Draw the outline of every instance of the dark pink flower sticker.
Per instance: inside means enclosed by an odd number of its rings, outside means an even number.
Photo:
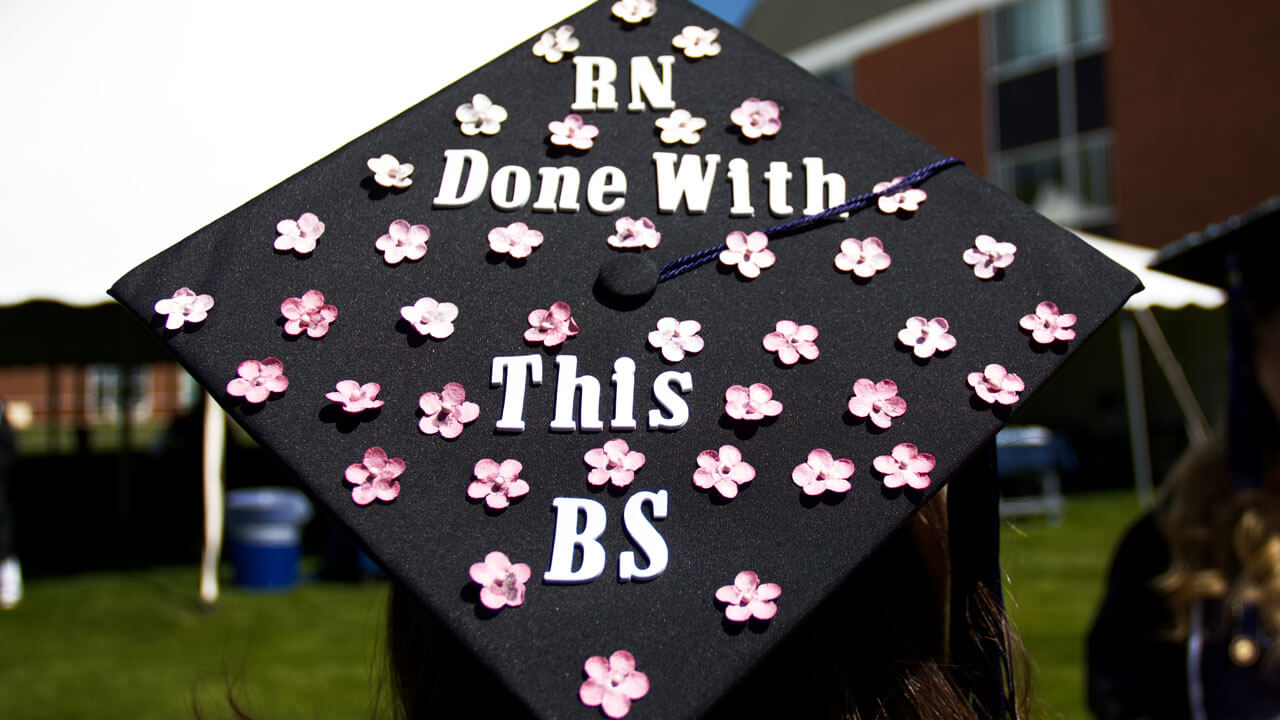
[[[457,438],[462,432],[465,424],[474,421],[479,415],[478,404],[466,401],[465,391],[462,385],[453,381],[445,385],[440,393],[432,392],[424,393],[420,398],[419,405],[424,414],[419,423],[420,431],[426,434],[438,434],[447,439]]]
[[[807,360],[814,360],[820,355],[815,341],[818,336],[818,331],[813,325],[801,325],[789,320],[780,320],[775,325],[775,331],[764,336],[763,345],[766,350],[777,353],[779,361],[787,365],[794,365],[802,357]]]
[[[739,127],[743,136],[750,139],[757,139],[763,136],[774,136],[780,131],[781,126],[779,105],[771,100],[762,100],[751,96],[730,113],[730,120]]]
[[[244,397],[247,402],[256,404],[265,402],[271,393],[285,392],[289,385],[288,379],[283,373],[283,364],[278,358],[268,357],[261,361],[247,360],[239,364],[237,371],[238,377],[229,382],[226,389],[230,395]]]
[[[301,255],[309,254],[316,248],[318,239],[324,232],[325,226],[314,213],[305,212],[297,220],[285,219],[278,222],[276,228],[278,236],[273,245],[275,249],[286,252],[291,250]]]
[[[352,498],[355,503],[363,506],[372,503],[375,499],[387,502],[394,500],[400,492],[400,484],[396,479],[405,471],[406,465],[401,458],[389,458],[381,447],[371,447],[364,454],[363,462],[350,464],[345,472],[345,480],[355,486],[352,490]]]
[[[656,248],[661,240],[661,233],[657,230],[653,221],[646,217],[636,219],[626,216],[615,221],[615,234],[608,237],[607,242],[610,246],[618,249],[641,248]]]
[[[474,468],[475,479],[468,487],[467,493],[470,498],[477,500],[483,499],[488,507],[495,510],[502,510],[509,506],[511,498],[521,497],[529,492],[529,484],[518,476],[523,468],[521,463],[513,459],[506,459],[502,463],[486,458],[477,462]]]
[[[770,387],[762,383],[756,383],[748,387],[737,385],[730,386],[725,393],[726,402],[725,411],[730,417],[740,420],[761,420],[766,417],[778,416],[784,408],[780,402],[772,398],[772,391]]]
[[[982,372],[971,372],[968,376],[968,382],[980,399],[989,404],[1014,405],[1019,399],[1019,393],[1025,389],[1024,381],[1016,374],[1008,372],[1002,365],[993,363],[987,365]]]
[[[532,574],[530,566],[523,563],[513,564],[503,552],[493,551],[486,555],[483,562],[477,562],[470,566],[469,577],[481,587],[479,593],[481,604],[493,611],[506,607],[517,607],[523,604],[525,596],[525,587]]]
[[[588,475],[588,484],[595,486],[610,484],[616,487],[626,487],[634,480],[635,472],[644,466],[646,458],[644,454],[630,449],[625,440],[618,438],[607,441],[601,448],[593,448],[585,453],[584,460],[592,469]]]
[[[1042,344],[1050,344],[1056,341],[1068,341],[1075,338],[1075,331],[1070,328],[1076,323],[1077,315],[1068,313],[1062,314],[1055,303],[1046,301],[1038,304],[1034,313],[1023,316],[1020,321],[1020,326],[1024,329],[1032,332],[1032,336],[1035,342]]]
[[[336,320],[338,312],[334,305],[325,303],[324,295],[319,291],[312,289],[303,294],[301,298],[288,298],[281,305],[281,312],[286,320],[284,330],[286,334],[295,336],[305,332],[310,338],[320,338],[327,334],[330,324]]]
[[[975,276],[984,280],[993,278],[998,270],[1005,268],[1012,264],[1017,248],[1013,243],[998,241],[990,235],[981,234],[975,237],[975,247],[964,250],[963,257],[964,262],[973,266]]]
[[[918,490],[927,488],[932,483],[928,473],[934,469],[936,462],[933,455],[925,453],[920,453],[916,445],[909,443],[902,443],[895,446],[889,455],[882,455],[875,458],[872,466],[886,477],[882,479],[887,488],[898,488],[905,485]]]
[[[792,476],[793,482],[802,489],[806,495],[819,495],[825,492],[845,493],[851,489],[851,484],[848,479],[856,471],[853,462],[847,459],[834,459],[829,451],[820,448],[810,451],[806,462],[795,467]]]
[[[874,384],[870,379],[861,378],[854,382],[853,395],[848,402],[848,409],[852,415],[870,419],[873,424],[882,429],[890,427],[893,418],[900,417],[905,413],[907,405],[904,399],[898,396],[898,387],[894,381],[886,379]]]
[[[693,475],[693,483],[700,489],[714,489],[723,497],[729,500],[737,496],[740,486],[752,481],[756,473],[753,466],[743,461],[741,453],[735,446],[723,445],[717,450],[704,450],[697,457],[698,468]]]
[[[761,583],[757,574],[752,571],[742,571],[737,574],[732,585],[721,586],[716,593],[716,599],[725,603],[725,619],[734,622],[744,622],[752,618],[763,621],[771,620],[776,614],[777,607],[774,601],[781,595],[780,585],[773,583]]]
[[[626,650],[618,650],[608,658],[597,656],[590,657],[585,663],[584,668],[587,678],[580,687],[579,696],[582,703],[590,707],[599,706],[605,715],[616,720],[628,714],[632,701],[642,698],[649,692],[650,684],[647,675],[637,670],[634,656]]]
[[[340,381],[336,384],[336,390],[326,394],[326,398],[334,402],[342,404],[345,412],[354,414],[381,407],[385,402],[376,398],[381,389],[379,384],[373,382],[362,384],[354,380],[347,379]]]
[[[554,303],[549,309],[538,309],[531,312],[528,317],[528,321],[531,327],[524,334],[524,338],[527,342],[540,343],[547,347],[553,347],[562,344],[567,339],[578,334],[579,328],[572,316],[570,306],[563,301]]]

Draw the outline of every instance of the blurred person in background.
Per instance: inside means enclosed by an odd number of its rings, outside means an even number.
[[[5,403],[0,399],[0,609],[13,609],[22,600],[23,588],[21,570],[14,546],[13,515],[8,493],[9,476],[11,468],[16,458],[16,445],[14,432],[5,415]]]
[[[1246,214],[1165,247],[1152,264],[1156,269],[1229,289],[1230,342],[1227,355],[1230,396],[1225,430],[1214,441],[1189,449],[1168,474],[1154,509],[1142,517],[1122,540],[1115,557],[1106,594],[1088,640],[1088,687],[1090,707],[1101,720],[1132,718],[1280,718],[1280,516],[1280,285],[1274,276],[1280,262],[1280,201],[1278,197]]]

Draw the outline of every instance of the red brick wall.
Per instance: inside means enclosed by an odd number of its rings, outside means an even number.
[[[968,168],[985,175],[982,39],[979,17],[972,16],[863,56],[855,62],[855,91],[858,100],[945,152],[965,160]]]
[[[1165,0],[1112,0],[1109,102],[1114,139],[1113,178],[1118,219],[1117,238],[1156,247],[1250,207],[1280,191],[1280,91],[1276,90],[1280,65],[1280,4],[1273,0],[1234,0],[1229,3],[1169,3]]]

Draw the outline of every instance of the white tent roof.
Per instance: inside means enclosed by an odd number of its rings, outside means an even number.
[[[1156,254],[1156,250],[1077,231],[1071,231],[1098,250],[1139,277],[1146,289],[1130,297],[1124,307],[1129,310],[1144,310],[1153,307],[1176,309],[1192,305],[1208,309],[1217,308],[1226,302],[1226,293],[1218,288],[1184,279],[1148,268],[1147,265]]]
[[[125,3],[94,0],[5,0],[0,11],[0,168],[0,306],[40,298],[78,305],[106,302],[105,288],[140,261],[165,248],[543,28],[587,5],[587,0],[490,0],[483,2],[388,0],[360,5],[332,0],[133,0]]]

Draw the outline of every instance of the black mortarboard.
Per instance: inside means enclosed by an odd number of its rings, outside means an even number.
[[[110,292],[146,322],[237,421],[293,471],[311,496],[353,529],[369,552],[538,715],[571,718],[618,712],[645,684],[628,673],[628,652],[649,686],[632,707],[632,717],[681,718],[705,711],[927,500],[1136,288],[1135,278],[970,171],[777,55],[683,2],[623,0],[588,7],[342,148],[132,271]],[[842,217],[798,220],[872,191]]]

